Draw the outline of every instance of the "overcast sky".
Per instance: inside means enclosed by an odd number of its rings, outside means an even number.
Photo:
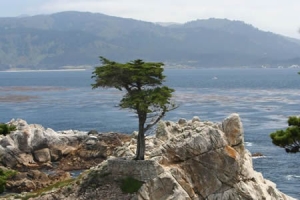
[[[300,38],[299,30],[300,26],[300,0],[0,0],[0,17],[8,17],[24,15],[48,14],[57,12],[70,10],[96,12],[114,16],[130,18],[153,22],[178,22],[182,23],[198,19],[217,18],[225,18],[235,20],[240,20],[252,25],[262,30],[269,31],[296,38]]]

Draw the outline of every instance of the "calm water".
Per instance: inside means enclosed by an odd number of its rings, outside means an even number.
[[[253,159],[255,169],[263,173],[264,177],[276,183],[278,188],[285,193],[296,198],[300,198],[300,154],[286,154],[284,150],[273,145],[268,135],[277,129],[286,128],[288,115],[300,115],[300,77],[297,69],[184,69],[169,69],[164,72],[167,76],[166,84],[175,89],[175,99],[180,104],[179,108],[167,114],[166,119],[176,121],[180,118],[190,119],[194,116],[198,116],[203,120],[219,122],[233,112],[239,113],[242,119],[245,131],[245,139],[247,147],[252,153],[260,152],[267,157]],[[103,132],[114,131],[129,133],[137,129],[137,120],[134,113],[118,109],[117,105],[122,95],[119,91],[112,89],[104,90],[100,89],[92,90],[90,84],[94,82],[91,78],[91,71],[68,71],[64,72],[0,72],[0,122],[6,122],[14,118],[23,118],[29,123],[36,123],[57,130],[75,129],[87,131],[93,129]]]

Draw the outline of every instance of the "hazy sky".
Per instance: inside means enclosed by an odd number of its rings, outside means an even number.
[[[260,29],[273,32],[292,37],[300,38],[299,30],[300,26],[300,0],[0,0],[0,17],[7,17],[23,15],[49,14],[57,12],[70,10],[95,12],[115,16],[138,19],[143,21],[160,22],[185,22],[198,19],[217,18],[225,18],[235,20],[240,20],[253,25]]]

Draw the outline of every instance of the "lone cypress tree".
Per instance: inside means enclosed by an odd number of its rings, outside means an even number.
[[[95,83],[92,85],[93,89],[98,87],[107,88],[115,88],[121,91],[126,91],[126,93],[121,100],[119,106],[124,109],[131,109],[137,114],[138,120],[138,135],[136,156],[135,160],[144,160],[145,148],[145,132],[155,125],[160,119],[164,117],[165,113],[176,108],[176,105],[171,102],[172,94],[174,90],[161,84],[165,81],[165,77],[163,74],[163,63],[145,62],[139,59],[125,63],[118,63],[107,59],[103,57],[99,57],[103,65],[95,68],[92,78],[95,78]]]
[[[289,127],[285,130],[279,130],[270,134],[271,140],[272,138],[272,143],[280,147],[285,148],[286,152],[290,153],[294,153],[299,152],[300,148],[300,117],[292,116],[290,118],[289,116],[288,123]]]

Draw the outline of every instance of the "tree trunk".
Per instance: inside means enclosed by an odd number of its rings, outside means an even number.
[[[137,143],[136,156],[135,160],[144,160],[145,148],[145,141],[144,128],[145,120],[144,120],[140,118],[139,119],[139,129]]]

